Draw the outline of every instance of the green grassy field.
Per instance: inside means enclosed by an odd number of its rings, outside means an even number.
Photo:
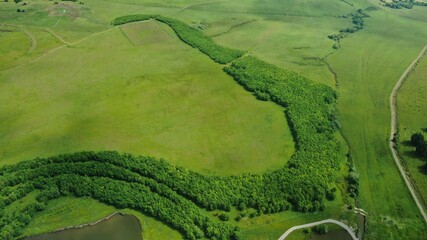
[[[400,142],[399,149],[400,153],[410,172],[424,200],[424,204],[427,197],[427,174],[425,166],[426,162],[422,160],[414,154],[414,147],[408,144],[412,134],[419,132],[424,133],[424,136],[427,137],[425,130],[427,125],[427,121],[426,117],[427,107],[425,103],[427,102],[427,59],[424,58],[418,65],[414,72],[410,75],[400,90],[398,96],[398,116],[399,138]]]
[[[2,109],[2,116],[9,116],[2,120],[2,142],[1,146],[2,164],[53,154],[86,150],[115,150],[162,157],[188,168],[216,174],[229,174],[241,172],[262,172],[268,169],[275,169],[283,165],[293,152],[293,142],[284,117],[283,109],[271,103],[260,102],[242,89],[216,65],[207,58],[179,41],[169,29],[156,22],[134,24],[114,29],[73,46],[60,49],[32,63],[2,72],[2,101],[11,103]],[[139,35],[135,33],[140,31],[148,33]]]
[[[61,45],[61,41],[43,28],[50,28],[67,42],[74,42],[110,28],[109,23],[114,17],[134,13],[154,13],[174,17],[193,25],[206,27],[204,32],[223,45],[244,50],[270,63],[296,71],[312,79],[333,86],[337,83],[331,70],[337,74],[339,97],[338,104],[343,135],[349,143],[351,156],[360,176],[360,206],[370,213],[366,239],[419,239],[424,237],[426,228],[398,173],[388,149],[389,113],[388,98],[394,84],[425,43],[426,35],[427,8],[396,10],[380,7],[377,1],[350,1],[354,6],[336,0],[244,1],[157,1],[119,0],[110,3],[102,0],[87,1],[84,5],[64,3],[52,7],[52,2],[37,0],[26,6],[27,13],[16,13],[16,4],[0,2],[0,27],[3,22],[23,26],[37,38],[37,48],[29,53],[32,41],[20,28],[5,25],[0,28],[0,101],[9,103],[0,109],[0,165],[31,158],[81,150],[115,150],[163,157],[179,165],[210,174],[234,174],[238,172],[262,172],[282,166],[293,153],[293,142],[285,121],[283,110],[271,103],[260,102],[242,89],[215,64],[195,50],[180,42],[169,28],[153,22],[126,25],[88,38],[80,43],[62,48],[43,56],[47,52]],[[290,226],[329,217],[341,218],[344,200],[337,199],[325,212],[313,214],[289,212],[256,218],[239,223],[245,239],[275,239]],[[45,225],[45,230],[37,228],[48,216],[43,213],[28,229],[26,235],[65,226],[84,223],[108,215],[113,209],[88,200],[79,200],[68,210],[77,217],[73,223],[61,218],[60,208],[76,200],[62,199],[50,205],[59,220]],[[337,17],[368,6],[377,8],[366,21],[366,28],[344,39],[339,50],[332,49],[333,42],[326,36],[350,25],[350,20]],[[408,128],[408,132],[402,132],[401,139],[413,129],[422,127],[422,112],[416,108],[399,107],[400,123]],[[142,222],[147,221],[145,239],[156,239],[160,231],[169,237],[177,233],[166,229],[157,221],[137,215]],[[412,92],[424,83],[420,82],[403,86],[398,104],[412,105]],[[93,210],[80,215],[82,209],[78,202],[94,205]],[[419,179],[417,164],[409,164],[410,171]],[[419,92],[416,99],[421,105],[424,92]],[[407,82],[415,81],[417,74],[422,75],[419,69]],[[410,117],[404,119],[405,114],[401,109],[408,109]]]

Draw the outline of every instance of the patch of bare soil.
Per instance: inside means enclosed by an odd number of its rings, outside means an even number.
[[[74,20],[80,16],[80,7],[78,3],[72,2],[60,2],[59,4],[55,4],[47,8],[46,10],[49,14],[48,13],[49,16],[58,17],[69,17]]]

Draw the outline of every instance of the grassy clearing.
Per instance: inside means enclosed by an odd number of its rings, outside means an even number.
[[[116,210],[115,208],[104,204],[90,198],[83,198],[63,197],[63,198],[52,200],[48,205],[46,209],[43,213],[37,215],[30,225],[26,229],[22,236],[31,236],[56,230],[66,226],[76,226],[90,222],[94,222],[107,216],[116,211],[136,216],[139,220],[141,224],[143,238],[148,240],[153,239],[157,239],[165,237],[169,239],[180,239],[181,235],[176,231],[173,230],[162,223],[133,210],[127,209]]]
[[[427,60],[425,57],[418,65],[414,72],[411,74],[403,85],[399,92],[397,101],[398,107],[399,141],[400,140],[399,150],[403,159],[407,166],[424,200],[427,200],[427,169],[425,166],[426,162],[414,155],[414,147],[410,146],[407,141],[410,140],[411,135],[418,132],[424,132],[425,137],[427,137],[425,130],[427,125],[427,120],[426,116],[427,108],[426,104],[427,100]]]
[[[17,27],[5,26],[3,25],[0,29],[0,69],[5,69],[13,66],[14,62],[21,57],[26,54],[30,47],[31,43],[26,34],[21,31]]]
[[[174,163],[195,170],[224,175],[240,172],[260,172],[281,167],[293,153],[293,142],[284,117],[283,109],[273,104],[257,101],[253,96],[242,89],[215,64],[206,57],[177,40],[167,28],[155,22],[141,24],[155,30],[156,39],[166,39],[145,44],[143,34],[140,41],[143,45],[135,46],[122,34],[140,30],[133,26],[124,28],[122,33],[118,28],[90,39],[76,46],[61,49],[33,63],[3,72],[1,79],[2,88],[1,101],[11,103],[2,109],[1,145],[2,165],[36,157],[83,150],[108,150],[112,149],[139,154],[146,154],[169,159]],[[135,34],[129,37],[135,39]]]
[[[232,8],[237,2],[229,1],[227,2],[220,2],[188,9],[173,16],[195,23],[201,23],[207,27],[204,31],[215,39],[215,41],[225,46],[242,49],[248,51],[261,59],[281,67],[294,70],[312,79],[326,84],[330,86],[335,86],[334,76],[328,69],[326,65],[321,59],[334,52],[332,48],[333,42],[326,37],[351,23],[344,21],[337,21],[337,16],[350,13],[351,8],[345,5],[335,4],[331,7],[332,1],[323,1],[320,7],[312,1],[299,2],[293,1],[280,2],[274,1],[269,1],[262,6],[255,0],[239,7]],[[229,10],[238,9],[237,13]],[[335,9],[335,14],[329,11]],[[315,14],[314,8],[318,8]]]

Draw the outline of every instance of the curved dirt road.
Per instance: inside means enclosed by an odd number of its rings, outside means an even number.
[[[320,221],[306,224],[295,226],[287,230],[278,240],[282,240],[286,239],[286,237],[294,231],[296,230],[313,227],[319,225],[328,223],[335,224],[339,225],[340,226],[346,230],[349,233],[353,240],[358,240],[358,239],[352,229],[343,223],[339,221],[332,219],[326,219]]]
[[[389,145],[395,162],[398,168],[400,173],[406,184],[411,194],[411,195],[420,211],[423,217],[425,222],[427,223],[427,215],[424,210],[422,205],[419,200],[406,174],[404,169],[398,156],[397,150],[395,148],[395,136],[397,132],[396,128],[396,103],[395,99],[399,89],[408,76],[416,66],[419,61],[424,57],[427,51],[427,44],[421,51],[417,57],[409,66],[402,75],[396,84],[391,93],[390,98],[391,120],[391,124],[390,139]]]
[[[3,22],[2,27],[3,25],[15,27],[17,28],[25,34],[27,35],[31,42],[31,45],[29,49],[28,48],[28,53],[30,53],[34,51],[37,47],[38,43],[37,44],[37,40],[32,33],[21,26],[13,24],[4,24]]]

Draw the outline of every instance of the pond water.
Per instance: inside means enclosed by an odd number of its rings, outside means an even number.
[[[117,214],[107,220],[102,221],[94,225],[75,229],[70,229],[53,233],[49,233],[41,235],[29,237],[21,240],[125,240],[141,240],[141,228],[140,224],[138,220],[135,216],[129,215],[123,215]]]
[[[363,239],[365,228],[366,217],[365,216],[361,214],[357,214],[356,216],[357,218],[357,222],[359,230],[358,234],[358,238],[361,239]]]

